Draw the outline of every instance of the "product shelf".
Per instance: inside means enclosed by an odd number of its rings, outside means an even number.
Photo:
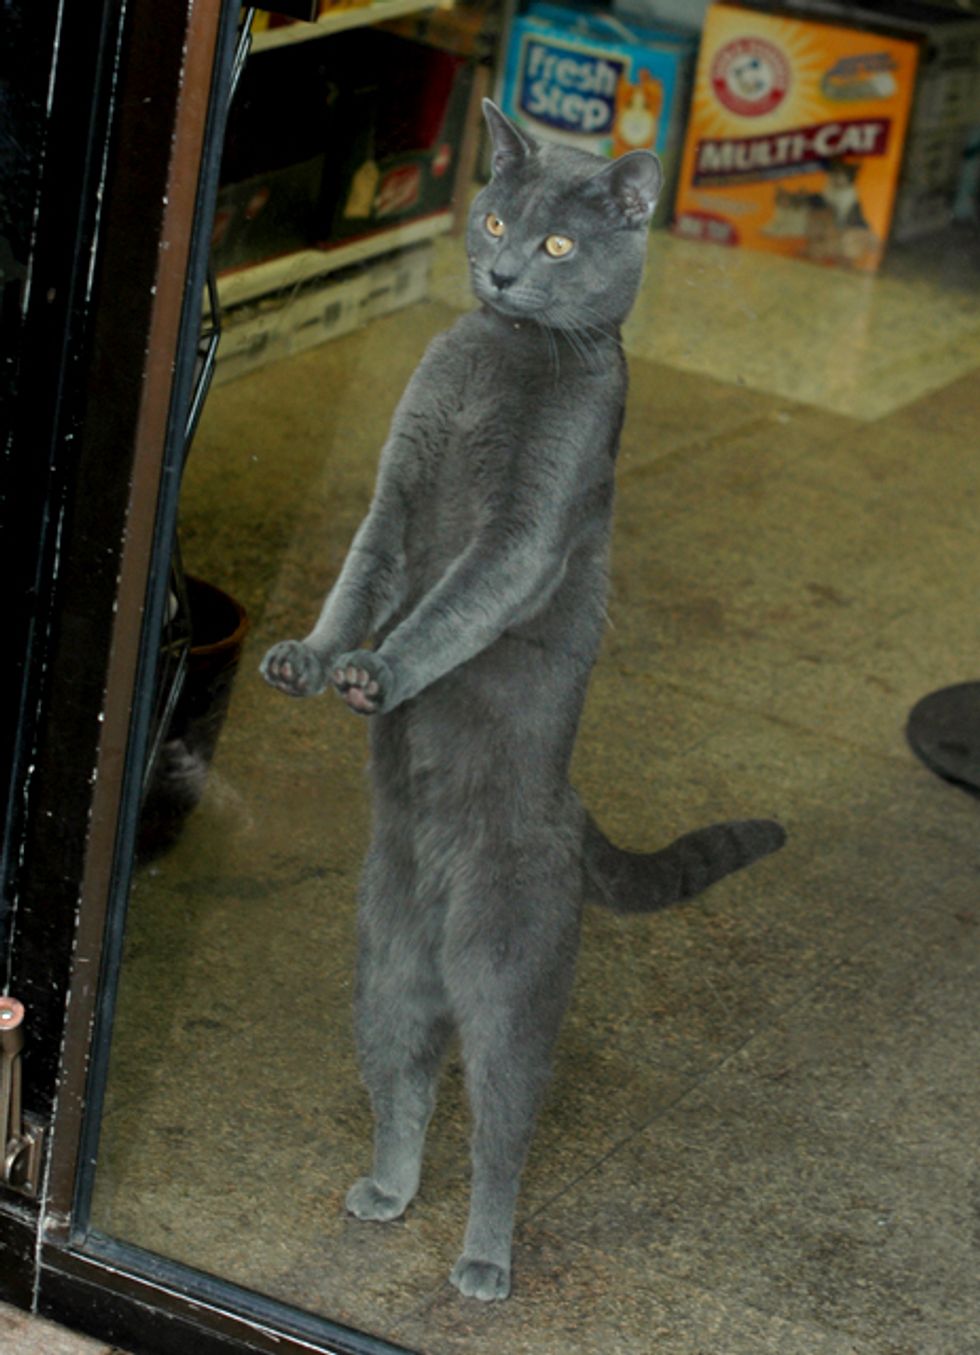
[[[358,5],[329,12],[313,22],[297,22],[287,26],[255,34],[252,41],[252,51],[256,53],[355,28],[395,19],[437,8],[440,0],[372,0],[372,3]]]
[[[452,209],[409,222],[353,240],[318,249],[307,249],[221,274],[218,278],[218,292],[222,311],[271,293],[281,291],[391,252],[433,239],[452,230],[455,218]]]

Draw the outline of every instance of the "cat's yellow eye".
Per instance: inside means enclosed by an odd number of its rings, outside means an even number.
[[[490,235],[495,238],[499,238],[503,236],[505,229],[504,224],[497,215],[493,213],[489,213],[485,219],[485,226]]]
[[[552,234],[545,240],[544,247],[549,256],[556,259],[564,258],[570,253],[574,245],[574,241],[568,237],[560,234]]]

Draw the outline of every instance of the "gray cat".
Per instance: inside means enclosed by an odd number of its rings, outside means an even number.
[[[783,844],[783,829],[768,820],[724,823],[686,835],[656,854],[625,853],[612,845],[584,810],[567,779],[573,743],[604,624],[614,469],[628,380],[619,329],[636,296],[662,173],[656,156],[637,151],[612,162],[572,148],[537,144],[487,100],[484,108],[493,143],[493,177],[473,202],[466,241],[478,308],[432,342],[405,390],[383,450],[373,502],[311,634],[273,646],[261,665],[266,680],[291,696],[312,696],[332,684],[354,711],[370,716],[374,825],[360,899],[356,1023],[360,1062],[376,1119],[373,1173],[352,1185],[346,1207],[360,1219],[387,1221],[401,1216],[416,1192],[440,1062],[453,1029],[459,1034],[473,1121],[471,1208],[463,1249],[450,1278],[463,1294],[491,1300],[509,1294],[513,1221],[519,1180],[573,976],[584,898],[624,912],[650,912],[689,897]]]

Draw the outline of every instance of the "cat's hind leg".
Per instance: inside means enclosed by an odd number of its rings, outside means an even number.
[[[510,1291],[512,1235],[519,1184],[538,1108],[550,1075],[552,1051],[571,987],[579,927],[577,870],[542,842],[538,851],[516,853],[496,852],[493,866],[470,898],[450,902],[444,963],[460,1037],[472,1118],[472,1176],[470,1210],[462,1253],[451,1274],[452,1283],[465,1295],[485,1300],[506,1298]]]
[[[361,958],[356,1005],[356,1030],[361,1074],[369,1092],[374,1118],[374,1153],[371,1174],[356,1181],[347,1194],[346,1207],[356,1218],[387,1222],[401,1216],[418,1191],[426,1132],[433,1109],[440,1065],[452,1028],[443,992],[428,958],[421,952],[407,953],[399,946],[368,944]]]
[[[359,945],[355,1008],[355,1026],[361,1074],[370,1096],[375,1124],[372,1174],[356,1181],[346,1196],[347,1209],[361,1220],[388,1221],[400,1216],[417,1193],[426,1131],[431,1117],[441,1061],[452,1030],[448,1001],[438,967],[438,917],[430,902],[418,897],[405,769],[398,757],[398,712],[376,731],[373,763],[375,827],[362,881],[359,917]]]

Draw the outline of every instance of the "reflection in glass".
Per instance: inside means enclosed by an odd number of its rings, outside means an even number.
[[[145,848],[133,887],[93,1210],[99,1230],[420,1351],[591,1350],[706,1347],[811,1349],[815,1326],[829,1345],[839,1324],[872,1339],[889,1285],[908,1293],[937,1328],[966,1301],[958,1225],[900,1227],[905,1198],[949,1196],[951,1182],[931,1176],[915,1146],[939,1131],[908,1070],[918,1068],[944,1096],[951,1155],[968,1140],[955,1093],[965,1055],[945,1042],[969,968],[921,900],[943,895],[947,914],[975,906],[962,863],[975,842],[975,814],[919,775],[901,747],[903,714],[921,692],[976,671],[976,369],[980,361],[972,235],[967,228],[894,252],[877,278],[652,234],[644,290],[625,334],[633,381],[620,463],[610,623],[578,745],[573,780],[612,835],[641,849],[737,807],[787,821],[792,843],[764,878],[739,877],[700,904],[647,921],[589,913],[576,990],[524,1185],[517,1240],[518,1286],[509,1304],[474,1311],[445,1284],[465,1217],[468,1186],[467,1118],[459,1061],[451,1055],[430,1134],[421,1193],[403,1223],[372,1227],[346,1216],[343,1195],[368,1162],[372,1123],[355,1064],[350,1018],[356,885],[368,833],[364,726],[337,701],[284,702],[258,679],[258,660],[273,641],[307,630],[367,505],[391,412],[428,341],[471,304],[462,239],[420,240],[378,265],[386,296],[408,303],[372,317],[362,273],[349,275],[358,302],[333,294],[331,315],[355,319],[305,352],[272,335],[273,363],[231,340],[187,466],[180,517],[192,616],[227,596],[224,667],[201,674],[214,705],[171,730],[180,815]],[[939,1264],[948,1278],[943,1310],[932,1277]],[[924,1017],[905,1025],[913,986]],[[262,333],[259,307],[243,321]]]

